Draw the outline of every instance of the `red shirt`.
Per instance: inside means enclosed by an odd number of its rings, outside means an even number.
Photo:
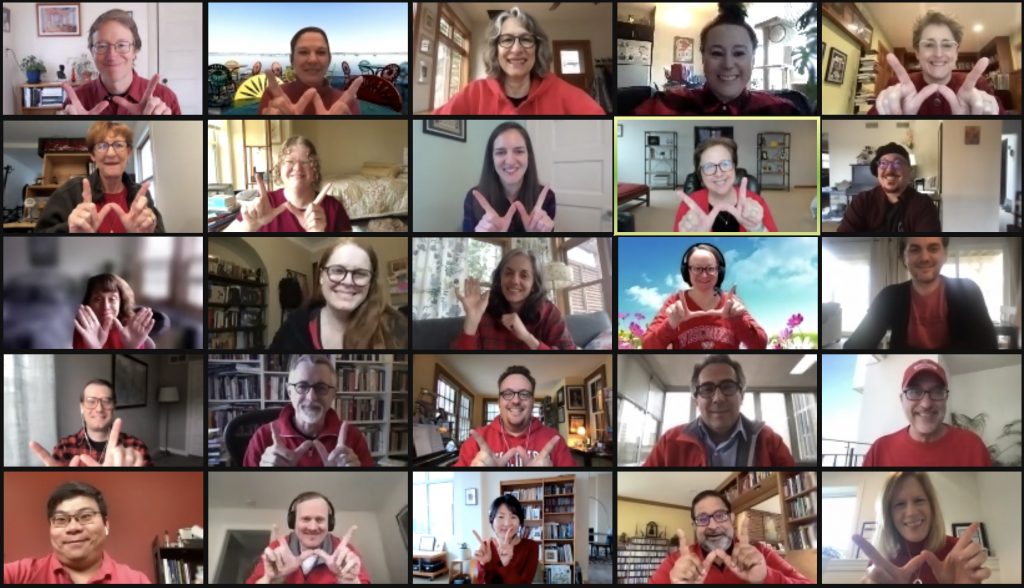
[[[539,546],[536,541],[522,537],[517,545],[513,545],[513,554],[507,566],[502,566],[494,540],[489,542],[491,557],[490,561],[481,568],[479,573],[474,579],[474,584],[491,584],[524,585],[532,584],[538,566],[539,556]]]
[[[905,565],[914,557],[924,550],[924,544],[906,542],[907,548],[902,550],[895,558],[889,558],[894,565],[901,567]],[[955,545],[958,539],[951,536],[946,536],[943,546],[939,549],[933,552],[940,561],[944,561]],[[920,566],[917,579],[923,584],[937,584],[939,583],[931,569],[927,564]]]
[[[766,349],[768,339],[766,333],[747,311],[730,319],[715,317],[698,317],[679,324],[677,328],[673,329],[668,319],[667,308],[682,297],[688,309],[695,311],[702,310],[686,291],[673,293],[666,301],[643,335],[642,344],[644,349],[738,349],[741,344],[750,349]],[[722,292],[716,309],[723,308],[729,295],[728,292]]]
[[[490,314],[485,312],[479,324],[475,335],[467,335],[462,329],[452,345],[452,349],[526,350],[530,348],[512,332]],[[539,341],[538,350],[560,349],[565,350],[575,350],[576,346],[557,307],[548,300],[544,300],[537,321],[531,324],[525,324],[526,329]]]
[[[323,199],[321,203],[326,219],[325,233],[336,232],[352,232],[350,220],[340,200],[333,197],[328,196]],[[302,224],[304,210],[296,210],[294,213],[290,207],[268,223],[259,228],[257,232],[307,232]],[[284,195],[284,188],[268,192],[268,198],[272,207],[276,208],[287,201]],[[242,221],[242,216],[240,212],[235,219]]]
[[[914,440],[909,433],[909,427],[879,438],[873,443],[865,456],[863,467],[992,467],[992,462],[988,449],[980,437],[970,431],[947,425],[942,425],[945,429],[945,434],[935,442],[926,443]]]
[[[105,349],[123,349],[125,348],[119,333],[113,325],[108,333],[108,336],[102,348]],[[86,349],[85,344],[77,330],[73,330],[73,349]],[[136,349],[145,349],[147,337],[139,345]]]
[[[497,459],[514,447],[521,446],[527,449],[528,459],[534,458],[553,437],[558,437],[559,433],[555,429],[543,425],[538,418],[532,416],[527,433],[516,436],[504,432],[499,415],[487,426],[477,429]],[[563,440],[555,445],[550,455],[553,467],[576,467],[567,443]],[[471,434],[462,444],[455,467],[469,467],[480,448],[475,438]],[[508,467],[521,467],[525,465],[519,457],[509,462]]]
[[[765,584],[808,584],[813,583],[792,566],[769,546],[760,542],[750,543],[761,553],[765,560],[767,569],[767,574],[763,582]],[[746,582],[738,577],[727,567],[723,565],[712,565],[703,583],[708,584],[745,584]],[[670,572],[676,562],[682,555],[682,551],[674,553],[670,553],[663,561],[648,581],[649,584],[671,584]],[[698,544],[691,544],[688,549],[702,562],[707,556]]]
[[[951,345],[948,322],[948,309],[943,280],[940,276],[938,287],[927,295],[920,294],[911,287],[911,294],[910,315],[908,320],[907,341],[909,347],[920,349],[939,349]]]
[[[97,207],[97,213],[108,205],[114,205],[119,207],[122,212],[126,212],[130,209],[127,200],[128,192],[126,186],[122,191],[113,194],[104,192],[102,205]],[[115,210],[111,210],[102,221],[96,232],[99,233],[125,233],[127,232]]]
[[[919,115],[949,116],[953,113],[948,102],[940,93],[936,92],[921,105],[917,113]],[[954,93],[958,92],[968,73],[953,71],[950,81],[946,84]],[[918,92],[930,84],[924,80],[922,71],[908,73]],[[995,96],[995,92],[988,80],[984,77],[980,77],[975,85],[976,89]],[[1005,109],[997,96],[996,101],[999,108],[998,115],[1006,114]],[[898,85],[899,79],[894,75],[890,78],[888,86]],[[873,104],[867,115],[878,115],[877,107]]]
[[[506,95],[502,82],[497,79],[490,77],[473,81],[452,98],[449,102],[434,111],[436,115],[606,115],[605,111],[589,94],[557,77],[552,72],[541,78],[533,77],[528,95],[517,108]]]
[[[107,89],[98,77],[80,86],[75,88],[75,93],[84,108],[88,110],[94,107],[104,100],[108,100],[108,107],[98,114],[98,116],[113,115],[132,115],[110,99],[114,97]],[[140,104],[150,79],[141,77],[133,69],[133,78],[128,90],[123,97],[133,104]],[[171,110],[173,115],[182,115],[181,110],[175,94],[165,85],[158,83],[155,87],[152,95],[161,99]],[[65,108],[71,101],[67,96],[64,102]]]
[[[338,584],[338,577],[319,559],[317,564],[310,570],[309,574],[304,574],[301,565],[297,570],[286,576],[283,585],[296,584]],[[252,573],[246,580],[246,584],[255,584],[264,574],[264,569],[262,557],[260,557]],[[367,571],[367,565],[360,565],[359,584],[371,584]],[[337,548],[341,541],[340,537],[330,534],[332,551]],[[362,557],[350,541],[348,548],[357,556]],[[268,546],[273,549],[280,545],[280,540],[276,539]]]
[[[760,195],[748,190],[747,197],[753,200],[762,206],[764,213],[762,221],[765,229],[770,232],[777,232],[777,227],[766,203]],[[705,213],[710,212],[709,192],[705,187],[689,195],[693,200],[701,209]],[[677,232],[681,232],[680,225],[681,221],[689,210],[689,206],[684,202],[680,202],[673,226],[673,231]],[[739,232],[747,232],[747,229],[740,224]],[[736,196],[737,202],[739,197],[737,191]]]
[[[88,455],[102,464],[104,457],[105,449],[109,443],[109,438],[102,451],[96,450],[86,437],[85,428],[75,434],[61,438],[51,453],[52,457],[67,464],[75,455]],[[142,455],[145,466],[153,466],[147,447],[143,441],[122,431],[119,436],[117,444],[123,447],[135,449]]]
[[[282,441],[288,449],[293,450],[303,442],[310,439],[298,431],[293,425],[294,409],[290,404],[282,408],[279,416],[273,423]],[[251,437],[243,459],[243,467],[258,467],[263,453],[273,442],[270,422],[261,426]],[[370,453],[366,439],[358,426],[349,425],[344,444],[356,453],[362,467],[372,467],[376,465]],[[315,439],[321,442],[329,454],[337,445],[342,422],[335,410],[328,410],[322,430]],[[325,467],[318,452],[312,448],[299,458],[296,467]]]
[[[746,90],[735,99],[727,103],[722,103],[706,84],[703,88],[693,89],[677,86],[656,95],[643,102],[634,111],[632,115],[766,115],[787,116],[803,114],[794,104],[785,99],[763,91]]]
[[[344,91],[331,87],[326,78],[321,85],[316,87],[317,92],[320,96],[326,108],[330,108],[343,95]],[[308,86],[300,81],[296,80],[279,86],[291,102],[297,102],[306,91],[313,86]],[[263,114],[271,99],[270,91],[264,91],[259,106],[259,114]],[[315,108],[312,102],[304,110],[303,115],[316,115]],[[357,99],[354,104],[350,104],[351,114],[358,115],[360,111]]]
[[[73,584],[71,578],[54,553],[41,558],[27,558],[4,564],[4,584]],[[150,579],[144,573],[134,570],[127,565],[118,563],[104,551],[100,567],[88,584],[151,584]]]

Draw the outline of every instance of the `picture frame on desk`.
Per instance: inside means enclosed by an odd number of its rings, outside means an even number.
[[[436,546],[436,538],[432,536],[421,536],[418,541],[417,550],[430,552],[435,550]]]
[[[979,521],[979,526],[975,531],[971,541],[978,543],[991,557],[992,554],[987,539],[984,523]],[[952,523],[952,531],[954,536],[958,538],[964,535],[973,523]]]

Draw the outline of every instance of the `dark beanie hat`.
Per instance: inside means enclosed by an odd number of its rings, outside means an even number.
[[[883,156],[889,154],[895,154],[899,155],[909,162],[910,158],[908,151],[903,146],[893,142],[890,142],[878,148],[871,163],[871,169],[872,175],[877,175],[878,163]]]

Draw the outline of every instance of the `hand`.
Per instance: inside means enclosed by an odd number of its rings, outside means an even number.
[[[124,326],[117,317],[112,318],[113,327],[117,329],[121,337],[123,349],[138,349],[149,335],[155,325],[155,321],[152,309],[144,307],[132,315]]]
[[[304,550],[297,556],[293,554],[288,543],[288,532],[279,535],[277,524],[272,526],[270,542],[263,552],[262,559],[264,567],[264,574],[259,583],[282,583],[288,575],[300,568],[302,562],[309,557],[317,555],[316,550]],[[269,547],[275,540],[279,540],[279,544],[273,548]]]
[[[560,436],[555,436],[550,439],[536,456],[526,464],[526,467],[552,467],[553,465],[550,455],[560,439]]]
[[[929,551],[921,551],[925,559],[937,581],[942,584],[971,584],[980,583],[991,575],[990,570],[982,566],[987,559],[987,555],[980,545],[971,540],[980,524],[976,521],[961,536],[944,560],[939,560],[935,554]]]
[[[278,83],[277,78],[271,71],[266,74],[267,82],[266,91],[270,94],[271,98],[260,114],[267,115],[302,115],[318,94],[316,89],[311,87],[304,92],[296,102],[292,102],[285,94]]]
[[[719,549],[710,552],[702,562],[689,548],[689,542],[683,530],[677,528],[677,534],[679,541],[680,556],[671,569],[669,574],[671,584],[702,584],[706,577],[714,560],[724,555],[724,551]]]
[[[343,537],[334,552],[330,554],[321,549],[316,549],[314,553],[324,559],[328,569],[338,578],[338,583],[349,584],[355,584],[360,583],[359,576],[361,568],[361,561],[358,555],[348,547],[353,533],[357,530],[358,526],[352,525]]]
[[[88,455],[75,456],[81,458],[81,465],[89,466],[122,467],[144,467],[144,458],[141,452],[133,448],[127,448],[120,445],[120,438],[122,419],[116,418],[111,428],[102,465]],[[69,465],[73,466],[77,465],[74,458]]]
[[[474,229],[477,232],[507,232],[512,222],[514,215],[518,213],[525,214],[525,210],[521,202],[518,200],[511,205],[504,216],[499,215],[490,205],[485,196],[478,191],[474,189],[473,192],[474,197],[483,209],[484,215]]]
[[[738,197],[736,205],[722,205],[721,210],[731,213],[746,230],[750,232],[764,230],[763,224],[764,210],[760,203],[753,199],[747,197],[747,190],[748,178],[743,177],[737,190]]]
[[[318,440],[313,441],[312,445],[319,455],[322,461],[324,467],[358,467],[361,465],[358,457],[354,451],[345,445],[345,441],[349,424],[346,420],[342,425],[337,444],[333,450],[328,452],[323,444]]]
[[[493,452],[480,433],[476,430],[471,430],[470,433],[476,441],[479,448],[477,453],[470,464],[471,467],[507,467],[511,458],[517,455],[521,455],[521,447],[517,447],[507,452],[499,458],[495,457]]]
[[[748,583],[763,583],[767,575],[767,565],[763,555],[758,549],[750,544],[748,530],[749,518],[746,512],[738,516],[736,540],[731,556],[726,554],[723,559],[726,565],[741,579]]]
[[[62,114],[73,115],[97,115],[104,111],[109,105],[109,101],[103,100],[91,109],[85,109],[78,97],[73,87],[67,82],[62,85],[69,99],[69,103],[61,112]]]
[[[68,217],[69,233],[96,233],[106,216],[116,209],[121,208],[113,203],[104,206],[102,210],[98,210],[92,200],[91,186],[88,179],[82,179],[82,195],[83,201],[74,208]]]
[[[135,115],[172,115],[173,111],[162,99],[153,95],[154,92],[159,82],[160,76],[158,72],[152,76],[148,83],[141,100],[138,104],[133,103],[123,97],[118,96],[112,99],[126,114]]]
[[[466,278],[463,284],[463,290],[460,294],[457,284],[455,287],[455,295],[462,305],[466,314],[464,329],[465,334],[473,335],[475,334],[480,321],[487,307],[489,299],[489,290],[483,290],[479,281],[474,278]]]
[[[675,329],[685,322],[698,318],[723,316],[725,309],[717,309],[694,311],[687,308],[685,298],[680,298],[667,308],[666,312],[669,324],[671,328]]]
[[[539,342],[527,329],[523,323],[518,313],[513,312],[502,315],[501,321],[504,326],[515,335],[517,339],[528,345],[531,349],[535,349],[539,346]]]
[[[326,232],[326,215],[321,204],[327,195],[328,191],[332,188],[332,184],[328,183],[322,189],[311,204],[307,205],[304,212],[302,222],[303,228],[308,232]]]
[[[349,86],[339,98],[334,102],[330,108],[326,107],[320,95],[314,91],[312,103],[314,106],[314,114],[319,115],[351,115],[358,109],[357,94],[364,80],[363,76],[358,76]]]
[[[105,315],[102,321],[96,317],[95,313],[92,308],[85,305],[80,305],[75,320],[75,329],[82,339],[87,349],[102,349],[106,342],[115,317],[111,315]]]
[[[141,187],[127,213],[122,211],[120,207],[113,203],[106,205],[104,209],[111,207],[119,217],[124,228],[127,233],[153,233],[156,227],[156,215],[148,205],[148,199],[146,195],[151,182],[145,181]]]
[[[272,207],[266,186],[261,174],[256,173],[259,194],[257,198],[241,203],[240,211],[242,218],[240,231],[256,231],[288,209],[290,204],[286,201],[277,207]]]
[[[40,444],[34,441],[30,441],[29,446],[30,450],[36,454],[45,467],[62,467],[66,464],[52,457],[50,453],[45,450]]]
[[[489,541],[485,541],[474,529],[473,533],[480,544],[480,547],[474,552],[473,557],[479,564],[481,567],[490,562],[492,557],[490,548]]]
[[[868,568],[865,579],[869,583],[896,584],[910,584],[917,577],[920,567],[926,563],[925,553],[931,552],[923,552],[912,558],[903,567],[898,567],[882,554],[866,539],[860,535],[853,535],[852,540],[864,553],[872,563]]]
[[[509,528],[506,532],[504,536],[498,535],[496,540],[499,557],[502,566],[505,567],[509,565],[514,553],[514,545],[511,543],[514,537],[513,533],[513,529]]]
[[[720,312],[722,317],[730,319],[740,316],[747,312],[745,306],[736,293],[736,287],[735,284],[730,288],[728,298],[722,308],[717,312]],[[713,313],[714,311],[707,311]]]
[[[527,213],[525,206],[520,204],[519,208],[519,212],[524,224],[525,230],[532,232],[551,232],[554,227],[554,222],[544,209],[544,204],[550,189],[550,186],[544,186],[536,203],[532,212]]]
[[[982,57],[967,76],[957,92],[955,93],[947,86],[939,86],[938,91],[949,104],[953,115],[995,115],[999,113],[999,106],[995,97],[985,92],[977,90],[975,86],[989,64],[989,59]]]
[[[272,444],[266,448],[261,457],[260,463],[260,467],[295,467],[300,458],[312,447],[314,442],[309,440],[305,440],[294,450],[289,449],[286,444],[277,431],[275,422],[271,422],[270,426],[272,438]]]
[[[916,115],[925,100],[943,87],[936,84],[929,84],[919,92],[905,69],[893,53],[889,53],[886,59],[892,70],[898,79],[899,83],[881,90],[878,94],[875,101],[876,110],[882,115]]]
[[[722,205],[713,206],[709,212],[705,213],[697,203],[688,195],[680,189],[675,191],[682,201],[688,206],[688,210],[681,220],[678,228],[680,232],[711,232],[715,219],[722,210]]]

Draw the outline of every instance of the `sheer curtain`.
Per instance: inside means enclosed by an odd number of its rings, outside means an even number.
[[[42,466],[28,447],[29,441],[36,441],[49,451],[57,441],[55,364],[53,355],[14,355],[4,354],[4,466]]]

